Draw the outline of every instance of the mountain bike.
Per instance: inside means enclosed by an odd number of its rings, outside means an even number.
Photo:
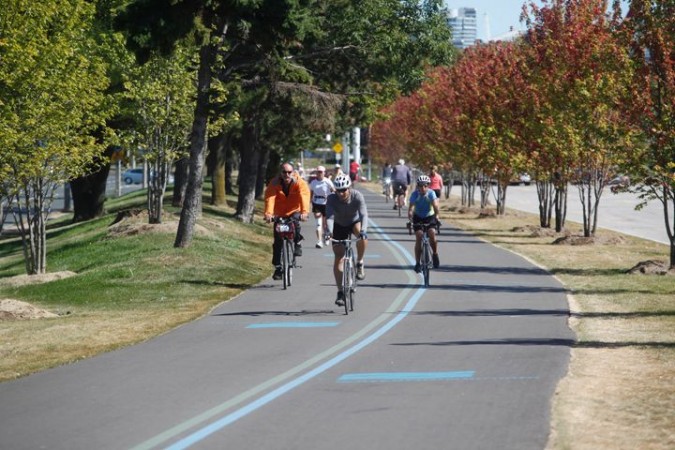
[[[433,252],[428,234],[428,230],[431,228],[435,228],[438,234],[440,226],[438,223],[432,224],[418,224],[414,226],[408,221],[407,227],[408,225],[409,234],[413,234],[413,228],[416,227],[420,228],[423,232],[421,240],[421,244],[420,265],[423,277],[425,287],[430,286],[430,271],[433,266]]]
[[[332,238],[331,242],[345,246],[345,252],[343,262],[342,287],[342,291],[344,294],[345,301],[344,302],[345,312],[346,316],[349,312],[354,310],[356,283],[356,259],[353,247],[354,239],[337,240]]]
[[[281,263],[283,274],[283,288],[285,289],[292,285],[293,274],[293,270],[296,266],[296,258],[294,254],[295,246],[295,232],[296,220],[292,218],[275,217],[274,221],[275,225],[275,233],[280,236],[282,240],[281,259]]]

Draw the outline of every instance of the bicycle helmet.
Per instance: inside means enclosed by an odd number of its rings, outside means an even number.
[[[333,181],[334,186],[336,190],[349,188],[351,185],[351,180],[348,176],[344,174],[339,174]]]
[[[429,185],[431,182],[430,177],[426,175],[420,175],[417,179],[417,185]]]

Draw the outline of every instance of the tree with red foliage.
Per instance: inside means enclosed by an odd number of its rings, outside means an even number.
[[[635,75],[632,81],[630,95],[624,103],[632,122],[642,133],[644,145],[633,157],[626,166],[630,170],[632,190],[640,194],[641,202],[638,209],[651,200],[659,200],[663,206],[665,224],[670,243],[670,270],[675,269],[675,3],[671,1],[645,0],[632,0],[624,25],[623,36],[627,45],[631,48],[631,57],[635,64]]]
[[[543,179],[554,182],[559,200],[567,195],[563,192],[569,180],[576,183],[582,205],[584,236],[593,236],[596,230],[599,202],[611,168],[620,163],[625,151],[628,135],[618,105],[626,86],[625,82],[630,76],[630,65],[625,47],[621,46],[616,31],[620,14],[607,15],[607,0],[552,0],[540,8],[530,3],[532,18],[528,17],[529,30],[526,39],[533,49],[531,66],[535,72],[534,79],[544,101],[541,106],[541,121],[547,125],[533,133],[542,145],[543,152],[539,153],[539,167],[549,176]],[[556,229],[560,230],[563,220],[559,220],[565,206],[557,201],[556,212]]]

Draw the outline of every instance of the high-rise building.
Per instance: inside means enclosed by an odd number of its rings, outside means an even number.
[[[475,8],[463,7],[464,8],[450,9],[449,12],[448,23],[452,29],[453,37],[453,45],[461,50],[475,44],[477,37],[477,16]]]

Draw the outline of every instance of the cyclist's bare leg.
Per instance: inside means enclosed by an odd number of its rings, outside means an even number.
[[[367,240],[362,239],[358,239],[356,243],[357,255],[357,263],[361,263],[363,261],[365,253],[367,246]],[[359,222],[354,225],[352,232],[355,236],[359,236],[361,231],[361,223]]]
[[[324,214],[323,219],[323,238],[325,238],[329,236],[329,230],[328,226],[327,219]],[[325,243],[328,244],[328,242]]]
[[[343,245],[339,244],[335,244],[332,246],[335,257],[333,270],[337,288],[339,292],[342,287],[343,261],[345,253],[345,249]]]
[[[317,239],[318,243],[323,241],[323,235],[322,233],[325,227],[325,220],[320,212],[317,212],[313,214],[317,223],[316,229]]]
[[[416,233],[416,238],[415,247],[414,249],[416,262],[419,262],[421,257],[421,242],[423,234],[423,230],[417,230]]]
[[[428,230],[429,239],[432,250],[434,254],[437,254],[437,246],[436,231],[433,227]]]
[[[407,188],[406,188],[401,196],[400,201],[401,208],[402,207],[406,207],[407,191],[408,193]]]

